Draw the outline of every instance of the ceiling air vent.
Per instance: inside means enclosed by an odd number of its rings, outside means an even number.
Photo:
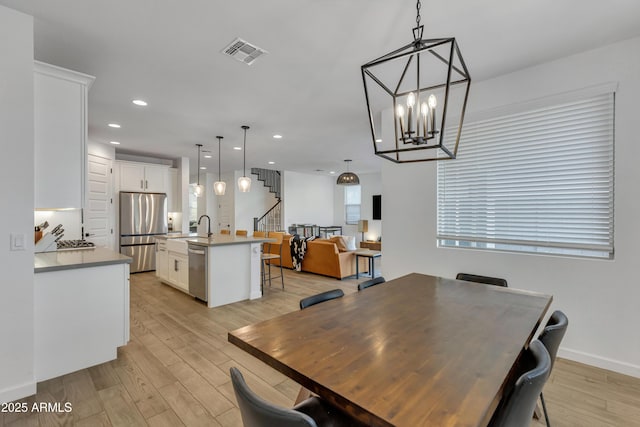
[[[239,61],[246,63],[247,65],[251,65],[257,58],[264,54],[268,53],[268,52],[239,38],[237,38],[221,51],[224,54],[230,56]]]

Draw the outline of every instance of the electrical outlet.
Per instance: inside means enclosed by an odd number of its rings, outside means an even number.
[[[10,238],[10,250],[13,251],[24,251],[25,249],[25,234],[23,233],[11,233]]]

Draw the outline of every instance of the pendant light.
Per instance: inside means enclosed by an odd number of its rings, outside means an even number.
[[[213,186],[215,195],[225,195],[226,183],[221,180],[221,141],[223,138],[223,136],[217,136],[219,148],[218,165],[218,181],[215,182]]]
[[[195,144],[198,148],[198,159],[197,163],[198,167],[197,174],[197,184],[194,189],[194,193],[196,197],[201,197],[204,193],[204,186],[199,184],[200,166],[200,160],[201,150],[202,144]]]
[[[413,29],[413,42],[361,66],[361,70],[375,154],[388,160],[398,163],[452,159],[456,158],[469,91],[471,78],[454,37],[424,39],[420,11],[422,3],[418,0],[416,4],[416,25]]]
[[[342,173],[336,180],[337,185],[359,185],[360,183],[359,178],[356,174],[349,171],[349,164],[352,160],[348,159],[343,160],[347,165],[347,172]]]
[[[249,192],[251,184],[251,179],[246,176],[246,133],[250,126],[243,125],[242,128],[244,131],[243,159],[243,176],[238,179],[238,187],[241,192]]]

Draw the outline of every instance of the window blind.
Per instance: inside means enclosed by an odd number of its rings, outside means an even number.
[[[345,220],[346,224],[357,224],[360,219],[361,215],[361,185],[353,185],[344,187],[345,203]]]
[[[437,234],[439,246],[462,247],[611,258],[613,256],[614,138],[614,93],[609,92],[528,110],[465,123],[457,159],[438,163],[437,182],[438,219]]]

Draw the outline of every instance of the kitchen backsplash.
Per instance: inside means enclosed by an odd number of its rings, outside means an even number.
[[[61,223],[64,230],[64,240],[81,239],[81,209],[74,209],[76,210],[60,211],[34,211],[34,227],[46,221],[49,223],[49,227],[43,231],[45,233],[50,232],[53,228]]]

